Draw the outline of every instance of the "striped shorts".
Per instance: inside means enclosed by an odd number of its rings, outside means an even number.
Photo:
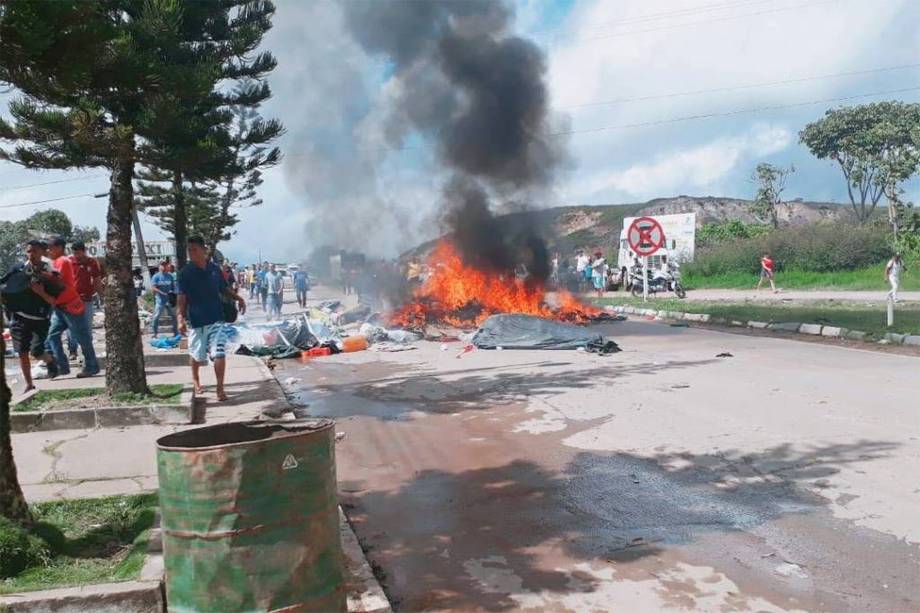
[[[201,364],[207,363],[209,356],[212,360],[225,358],[226,333],[224,322],[216,322],[211,324],[189,330],[189,355],[197,362]]]

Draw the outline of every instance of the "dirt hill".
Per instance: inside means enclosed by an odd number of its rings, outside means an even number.
[[[758,221],[750,211],[751,200],[708,196],[698,197],[681,195],[676,197],[655,199],[644,203],[589,206],[568,206],[514,213],[504,216],[510,224],[518,223],[526,216],[528,222],[534,223],[547,238],[551,250],[567,254],[579,248],[604,249],[612,245],[617,239],[623,226],[623,218],[630,216],[686,213],[693,212],[697,214],[697,226],[701,227],[707,223],[735,220],[750,222]],[[842,204],[796,200],[779,206],[779,221],[785,225],[802,225],[824,220],[835,220],[850,217],[850,210]],[[415,254],[425,254],[435,241],[430,241],[409,252]]]
[[[751,200],[707,196],[697,197],[680,195],[676,197],[655,199],[644,203],[613,205],[559,207],[515,215],[536,215],[541,228],[551,241],[551,248],[566,254],[577,248],[604,248],[615,242],[623,226],[623,217],[661,214],[696,213],[698,228],[708,223],[738,220],[757,223],[757,219],[750,211]],[[834,220],[849,217],[849,209],[839,204],[796,200],[779,206],[779,223],[786,225],[802,225],[824,220]]]

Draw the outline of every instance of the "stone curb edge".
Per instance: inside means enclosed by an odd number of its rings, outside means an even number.
[[[161,404],[64,410],[50,411],[10,411],[11,433],[20,433],[56,430],[107,428],[143,425],[172,424],[185,425],[194,423],[195,397],[193,389],[186,385],[180,396],[179,403],[173,405]],[[28,395],[13,404],[14,407],[32,397]]]
[[[715,317],[702,313],[689,313],[648,309],[619,305],[610,305],[606,310],[622,314],[642,316],[662,321],[668,320],[715,324],[736,327],[743,327],[793,333],[878,343],[884,345],[901,345],[920,346],[920,335],[909,335],[894,333],[888,333],[878,338],[866,332],[839,327],[795,322],[773,322],[741,321]]]

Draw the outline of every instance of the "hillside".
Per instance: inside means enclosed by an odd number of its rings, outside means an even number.
[[[503,216],[509,224],[528,223],[534,224],[541,234],[547,238],[551,251],[558,251],[564,255],[569,254],[578,248],[595,249],[605,249],[612,245],[620,234],[625,217],[643,215],[696,213],[698,228],[707,223],[735,220],[754,222],[758,221],[750,212],[751,200],[708,196],[698,197],[681,195],[676,197],[655,199],[644,203],[589,206],[567,206],[513,213]],[[850,208],[836,203],[796,201],[779,205],[779,219],[781,224],[793,226],[803,225],[823,220],[835,220],[850,217]],[[435,242],[430,240],[403,256],[425,254]]]

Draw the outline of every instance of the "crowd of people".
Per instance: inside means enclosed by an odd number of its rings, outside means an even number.
[[[26,391],[33,389],[32,360],[36,360],[46,366],[49,379],[71,373],[71,362],[78,360],[77,349],[83,354],[82,368],[75,376],[79,378],[92,377],[101,371],[93,344],[92,323],[95,303],[102,290],[102,271],[96,260],[87,256],[85,244],[78,242],[73,243],[71,256],[65,253],[67,243],[63,238],[55,236],[46,241],[35,239],[28,241],[24,249],[24,261],[17,264],[1,278],[3,306],[10,319],[9,326],[14,351],[18,354]],[[66,352],[64,346],[64,333],[68,334]]]

